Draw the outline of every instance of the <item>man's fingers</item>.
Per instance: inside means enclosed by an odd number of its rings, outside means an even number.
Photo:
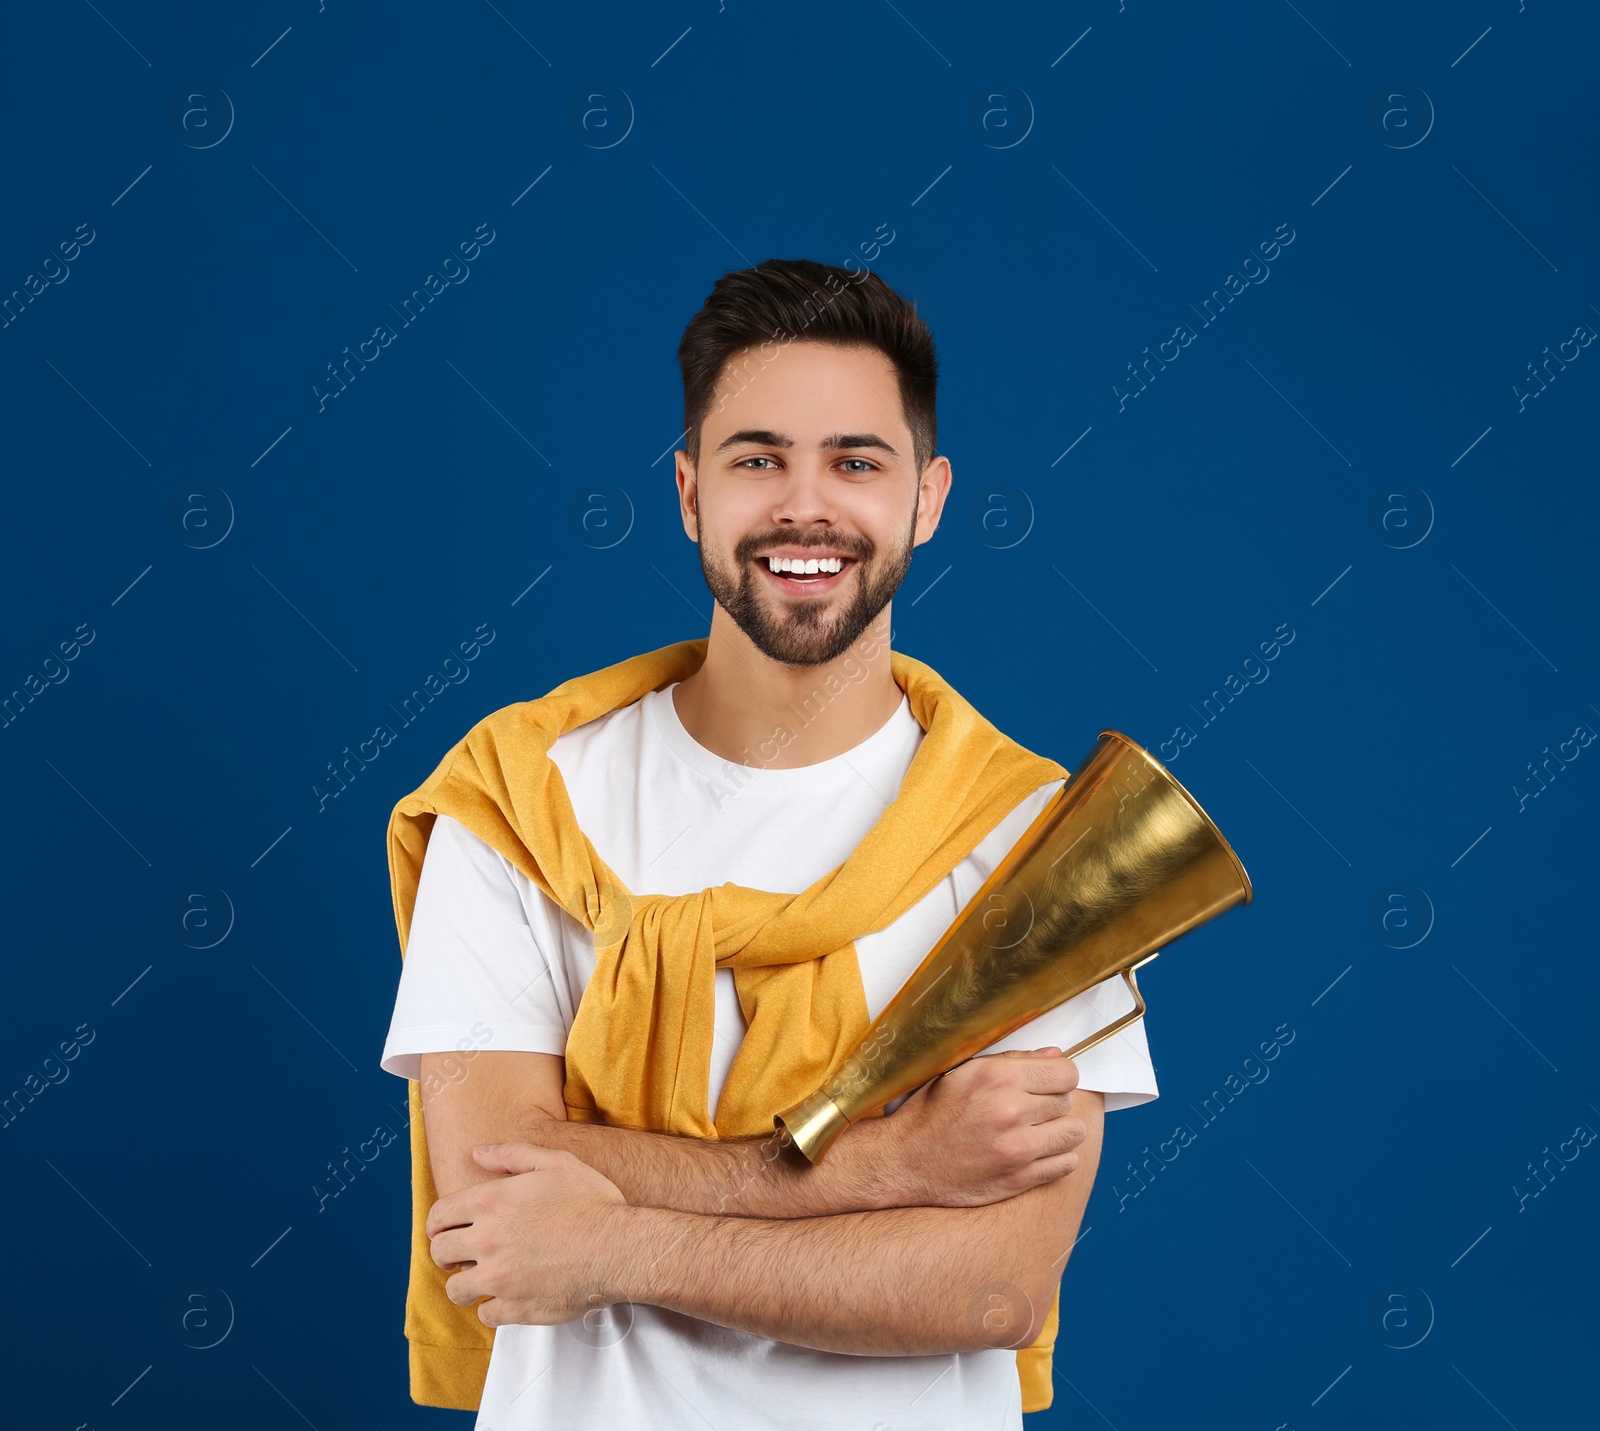
[[[1074,1094],[1070,1091],[1057,1094],[1033,1095],[1027,1098],[1021,1120],[1025,1124],[1033,1126],[1049,1125],[1066,1120],[1076,1125]]]
[[[478,1145],[473,1149],[473,1156],[478,1165],[487,1169],[515,1174],[546,1169],[567,1155],[558,1150],[545,1148],[522,1141],[511,1141],[499,1143]]]
[[[1020,1126],[1025,1129],[1026,1141],[1023,1145],[1029,1158],[1035,1160],[1064,1152],[1077,1147],[1087,1136],[1086,1125],[1082,1119],[1065,1110],[1046,1117],[1041,1111],[1048,1100],[1035,1098],[1029,1100],[1031,1110],[1040,1113]]]
[[[942,1075],[956,1089],[964,1091],[1007,1086],[1045,1097],[1068,1094],[1078,1086],[1079,1072],[1076,1062],[1062,1055],[1058,1048],[1051,1046],[1041,1050],[1003,1050],[996,1054],[976,1056]],[[1038,1110],[1030,1114],[1028,1121],[1036,1121],[1065,1110],[1052,1104],[1050,1108]]]
[[[1028,1168],[1029,1175],[1033,1180],[1030,1186],[1041,1186],[1055,1181],[1076,1171],[1080,1161],[1078,1152],[1065,1152],[1046,1158],[1037,1160]]]
[[[1054,1045],[1032,1050],[1005,1050],[993,1055],[983,1055],[969,1062],[975,1065],[982,1059],[992,1058],[1024,1061],[1022,1069],[1017,1070],[1029,1091],[1040,1093],[1053,1093],[1065,1091],[1077,1086],[1079,1074],[1075,1060],[1064,1057],[1060,1048]]]
[[[532,1301],[514,1300],[496,1296],[481,1303],[477,1309],[480,1322],[489,1327],[514,1324],[537,1325],[557,1325],[566,1318],[549,1316],[546,1309]]]
[[[1051,1143],[1051,1153],[1058,1153],[1076,1149],[1085,1139],[1087,1135],[1086,1125],[1082,1119],[1071,1117],[1064,1117],[1053,1121],[1048,1127]]]
[[[487,1291],[481,1286],[478,1274],[480,1269],[475,1266],[458,1272],[446,1279],[445,1286],[446,1295],[452,1303],[461,1306],[470,1305],[480,1297],[488,1295]]]
[[[1076,1088],[1079,1080],[1079,1071],[1075,1061],[1060,1056],[1030,1060],[1022,1070],[1025,1085],[1030,1092],[1044,1095],[1066,1093]]]
[[[470,1226],[477,1215],[476,1187],[468,1187],[440,1199],[433,1204],[425,1218],[424,1231],[431,1238],[450,1229]]]
[[[437,1266],[447,1270],[456,1266],[469,1267],[475,1265],[480,1252],[471,1227],[460,1227],[436,1234],[430,1238],[430,1256]]]

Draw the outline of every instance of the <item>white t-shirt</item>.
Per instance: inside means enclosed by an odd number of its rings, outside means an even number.
[[[477,1425],[480,1431],[637,1427],[692,1428],[985,1427],[1022,1431],[1015,1352],[999,1349],[938,1356],[864,1357],[817,1351],[723,1327],[661,1308],[639,1305],[605,1312],[603,1323],[497,1327]],[[881,729],[840,756],[799,768],[761,769],[729,763],[696,742],[680,722],[669,687],[558,737],[551,749],[582,829],[625,886],[636,893],[687,894],[722,882],[798,894],[845,860],[896,795],[924,733],[905,699]],[[482,1048],[563,1054],[579,1000],[596,964],[592,935],[500,855],[451,817],[439,816],[430,835],[382,1068],[407,1079],[420,1078],[420,1054]],[[1061,784],[1052,781],[1022,802],[944,881],[891,926],[856,941],[868,1013],[875,1018]],[[1104,1092],[1108,1111],[1148,1102],[1158,1091],[1141,1020],[1077,1057],[1081,1088]],[[1121,979],[1111,979],[1060,1005],[985,1051],[1073,1045],[1133,1006]],[[717,969],[709,1105],[713,1112],[745,1027],[731,969]]]

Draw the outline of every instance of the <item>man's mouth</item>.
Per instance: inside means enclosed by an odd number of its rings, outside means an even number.
[[[780,592],[790,595],[821,595],[840,586],[855,563],[855,558],[835,555],[826,557],[784,557],[764,555],[753,559],[768,579]]]

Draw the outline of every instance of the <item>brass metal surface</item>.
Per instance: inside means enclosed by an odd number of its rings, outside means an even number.
[[[1250,879],[1233,849],[1191,795],[1144,749],[1116,731],[1103,731],[1094,749],[1027,829],[869,1029],[858,1048],[820,1090],[775,1118],[811,1162],[819,1162],[842,1129],[963,1062],[1039,1015],[1111,977],[1122,975],[1135,1000],[1133,1010],[1064,1053],[1074,1057],[1144,1014],[1145,1006],[1132,972],[1181,935],[1252,898]]]

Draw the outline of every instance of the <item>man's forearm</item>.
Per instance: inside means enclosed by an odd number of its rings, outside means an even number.
[[[841,1134],[823,1163],[811,1166],[777,1132],[761,1139],[712,1141],[590,1123],[549,1118],[521,1134],[537,1144],[570,1152],[614,1182],[632,1205],[730,1217],[781,1219],[818,1217],[843,1212],[896,1206],[897,1194],[888,1182],[887,1161],[875,1151],[884,1133],[880,1119],[866,1120]]]
[[[656,1305],[755,1335],[835,1353],[866,1355],[930,1355],[1031,1343],[1041,1329],[1063,1262],[1058,1259],[1047,1291],[1040,1273],[1040,1250],[1060,1231],[1065,1211],[1074,1228],[1087,1194],[1067,1208],[1061,1194],[1068,1180],[980,1208],[899,1208],[810,1219],[776,1220],[717,1217],[645,1207],[619,1209],[616,1284],[628,1300]]]

